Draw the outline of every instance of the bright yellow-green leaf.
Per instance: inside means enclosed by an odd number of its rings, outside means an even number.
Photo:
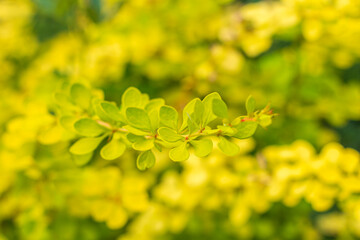
[[[161,138],[165,141],[170,142],[174,142],[185,139],[174,130],[166,127],[162,127],[158,129],[158,133]]]
[[[261,126],[265,128],[266,127],[270,125],[271,125],[272,121],[272,117],[269,115],[261,115],[259,119],[259,123]]]
[[[104,102],[100,99],[96,98],[94,98],[92,102],[92,105],[95,112],[98,117],[102,120],[106,122],[110,122],[114,121],[104,110],[101,105],[102,102]]]
[[[220,130],[221,130],[222,134],[226,135],[230,135],[231,136],[237,132],[237,130],[236,129],[229,126],[224,126],[220,125],[216,127]]]
[[[91,159],[93,155],[93,152],[88,153],[83,155],[72,155],[72,157],[74,161],[77,166],[82,166],[88,163]]]
[[[195,101],[194,110],[194,112],[190,115],[192,116],[192,120],[198,125],[200,126],[202,125],[203,117],[205,109],[203,102],[198,99],[198,100]]]
[[[232,136],[241,139],[243,139],[251,137],[255,132],[257,128],[258,124],[257,122],[253,121],[243,121],[245,122],[240,122],[240,124],[233,127],[238,131]]]
[[[103,146],[100,152],[101,157],[106,160],[113,160],[121,156],[124,152],[126,148],[126,146],[121,140],[117,139],[112,139],[110,142]]]
[[[154,146],[154,139],[147,139],[143,137],[142,137],[136,141],[132,144],[132,147],[136,150],[140,151],[144,151],[152,149]]]
[[[151,129],[151,123],[148,115],[145,110],[138,108],[133,107],[129,107],[126,111],[126,116],[129,123],[131,125],[136,128],[147,131],[150,131]]]
[[[155,109],[161,109],[159,108],[165,104],[165,103],[164,99],[160,98],[154,98],[156,99],[151,99],[147,104],[145,107],[145,109],[148,113],[149,112]]]
[[[106,128],[98,124],[95,120],[87,118],[83,118],[75,122],[74,127],[77,132],[81,135],[88,137],[94,137],[98,136],[103,133],[107,130]]]
[[[231,142],[224,137],[220,137],[220,143],[219,141],[218,146],[223,153],[228,156],[233,156],[239,153],[240,149],[239,150],[239,146],[232,142]]]
[[[249,116],[252,115],[253,111],[254,113],[255,107],[255,100],[251,95],[247,98],[246,103],[246,107],[247,113]]]
[[[87,154],[95,150],[102,141],[103,140],[105,136],[99,136],[101,137],[91,138],[82,138],[80,139],[71,146],[69,151],[74,154],[77,155],[82,155]]]
[[[136,150],[141,151],[145,151],[150,149],[154,147],[154,138],[148,139],[143,136],[133,135],[135,134],[130,133],[128,134],[127,135],[127,139],[132,143],[132,147]]]
[[[192,134],[198,131],[200,131],[200,127],[196,121],[194,119],[194,113],[190,116],[188,116],[188,121],[187,121],[189,132],[189,134]]]
[[[213,100],[216,99],[221,99],[220,95],[216,92],[214,92],[212,93],[207,95],[202,101],[204,105],[203,123],[204,127],[205,126],[212,121],[216,119],[216,115],[214,115],[213,110]]]
[[[198,98],[191,100],[184,108],[183,111],[183,121],[181,126],[180,131],[184,130],[187,126],[188,116],[189,116],[194,112],[194,108],[196,101],[201,100]]]
[[[176,162],[179,162],[184,161],[188,159],[190,155],[187,146],[187,142],[183,142],[183,143],[176,147],[170,150],[169,155],[170,159]]]
[[[227,118],[228,116],[228,110],[227,106],[223,100],[219,99],[213,99],[213,103],[212,107],[213,113],[217,116],[221,118]]]
[[[150,150],[140,153],[137,159],[136,163],[139,170],[145,170],[154,166],[156,160],[154,155],[152,151]]]
[[[194,148],[195,155],[199,157],[204,157],[210,154],[213,148],[213,142],[209,139],[203,139],[199,140],[194,140],[190,141],[190,143]]]
[[[90,105],[91,99],[91,93],[89,89],[83,85],[78,83],[72,85],[70,91],[70,95],[75,104],[79,106],[84,109],[88,109]]]
[[[132,87],[129,87],[124,93],[122,96],[122,107],[126,108],[131,107],[140,107],[142,102],[142,95],[140,91],[136,88]]]
[[[138,129],[128,125],[124,125],[126,126],[121,127],[126,130],[130,133],[140,136],[144,136],[149,134],[149,133]]]
[[[177,129],[178,125],[178,112],[173,107],[164,105],[160,109],[159,115],[160,119],[160,123],[164,126],[174,129]]]
[[[115,105],[109,102],[101,102],[100,105],[102,109],[112,120],[117,121],[121,121],[122,119],[122,115],[121,117],[120,111]]]
[[[159,116],[159,111],[158,109],[154,109],[150,111],[149,110],[148,114],[151,124],[151,129],[158,129],[160,124],[159,121],[160,123]]]

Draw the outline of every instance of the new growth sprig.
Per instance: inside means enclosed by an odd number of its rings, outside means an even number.
[[[219,94],[215,92],[208,95],[203,99],[195,98],[186,105],[182,111],[182,119],[176,109],[171,106],[166,105],[162,98],[150,99],[148,95],[142,93],[134,87],[130,87],[123,93],[120,106],[113,102],[103,100],[100,94],[91,90],[82,84],[76,83],[55,94],[55,98],[60,108],[60,123],[66,128],[81,136],[69,149],[76,163],[80,165],[86,164],[92,157],[96,149],[101,145],[100,154],[103,159],[112,160],[119,158],[129,147],[139,152],[137,159],[137,167],[141,170],[153,167],[156,161],[154,151],[161,151],[169,148],[169,158],[177,163],[188,159],[191,151],[198,157],[204,157],[210,154],[213,148],[213,137],[218,138],[218,147],[226,156],[235,156],[239,151],[239,147],[231,141],[232,138],[243,139],[251,137],[255,132],[258,126],[266,127],[271,124],[274,115],[267,105],[263,110],[255,110],[255,101],[250,95],[246,102],[247,115],[230,120],[228,113],[228,107]],[[221,125],[213,126],[215,122],[222,123]]]

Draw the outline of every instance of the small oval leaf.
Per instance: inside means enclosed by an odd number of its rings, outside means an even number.
[[[209,139],[203,139],[199,140],[194,140],[190,141],[190,143],[194,148],[194,152],[197,157],[204,157],[210,154],[213,148],[213,142]]]
[[[233,156],[239,153],[240,149],[239,146],[232,142],[231,142],[224,137],[220,137],[220,143],[219,141],[218,146],[223,153],[228,156]]]
[[[110,142],[103,146],[100,152],[101,157],[106,160],[113,160],[120,157],[124,152],[126,148],[126,145],[118,139],[112,139]]]
[[[106,128],[98,124],[95,120],[88,118],[84,118],[79,120],[74,123],[74,127],[75,129],[80,135],[88,137],[94,137],[98,136],[103,133],[107,130]]]
[[[185,139],[184,138],[184,137],[178,134],[175,130],[166,127],[162,127],[158,129],[158,133],[161,138],[165,141],[170,142],[174,142]]]
[[[103,140],[105,136],[100,136],[102,137],[92,138],[82,138],[77,141],[71,146],[69,151],[74,154],[77,155],[84,155],[94,151],[102,141]]]
[[[151,123],[148,115],[145,110],[138,108],[133,107],[129,107],[126,111],[126,116],[129,122],[129,124],[136,128],[143,130],[150,131],[151,129]]]
[[[184,161],[188,159],[190,155],[188,150],[187,147],[187,142],[185,142],[170,150],[169,155],[170,159],[176,162],[179,162]]]
[[[137,159],[136,163],[139,170],[145,170],[154,166],[156,160],[154,155],[152,151],[150,150],[140,153]]]
[[[178,127],[178,112],[173,107],[164,105],[160,109],[159,115],[160,119],[160,123],[164,126],[174,129],[177,129]]]
[[[213,99],[213,103],[212,107],[213,109],[213,113],[217,116],[221,118],[227,118],[228,116],[228,110],[227,106],[223,100],[219,99]]]

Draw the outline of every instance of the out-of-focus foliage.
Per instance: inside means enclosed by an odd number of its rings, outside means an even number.
[[[360,143],[359,131],[360,109],[360,2],[356,0],[284,0],[280,1],[182,0],[52,0],[1,0],[0,5],[0,135],[0,239],[44,240],[49,239],[146,239],[360,239],[359,159]],[[265,106],[270,100],[279,116],[269,129],[259,129],[252,139],[237,141],[241,153],[230,158],[215,151],[203,160],[193,156],[184,163],[171,163],[167,150],[156,154],[157,164],[151,169],[141,173],[136,167],[136,152],[128,151],[113,161],[103,160],[97,152],[84,167],[78,167],[67,150],[74,141],[74,134],[64,129],[63,124],[71,125],[72,121],[60,121],[55,95],[64,83],[78,83],[102,89],[93,93],[101,99],[120,102],[124,90],[133,85],[154,98],[160,97],[180,112],[191,99],[204,97],[214,91],[219,92],[228,106],[231,119],[243,111],[247,97],[252,94],[260,106]]]

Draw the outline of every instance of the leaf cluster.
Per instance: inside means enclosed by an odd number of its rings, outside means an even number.
[[[228,107],[219,94],[215,92],[208,95],[202,99],[196,98],[189,102],[180,113],[174,108],[165,104],[164,99],[159,98],[151,99],[134,87],[130,87],[123,93],[120,105],[104,100],[97,94],[82,84],[76,83],[54,96],[63,112],[60,121],[64,127],[75,132],[81,137],[70,147],[70,152],[73,156],[76,163],[80,165],[86,164],[91,158],[95,150],[101,146],[100,153],[101,157],[106,160],[113,160],[119,158],[129,147],[139,152],[136,163],[140,171],[153,167],[156,161],[154,152],[169,148],[169,156],[172,161],[179,162],[187,160],[191,154],[201,157],[205,157],[213,151],[213,141],[214,137],[218,138],[218,147],[226,156],[234,156],[239,152],[239,148],[231,139],[244,139],[252,136],[259,125],[266,127],[271,124],[274,115],[267,105],[262,111],[255,111],[255,100],[250,96],[246,103],[247,115],[237,117],[231,121],[228,112]],[[212,126],[216,119],[222,125]]]

